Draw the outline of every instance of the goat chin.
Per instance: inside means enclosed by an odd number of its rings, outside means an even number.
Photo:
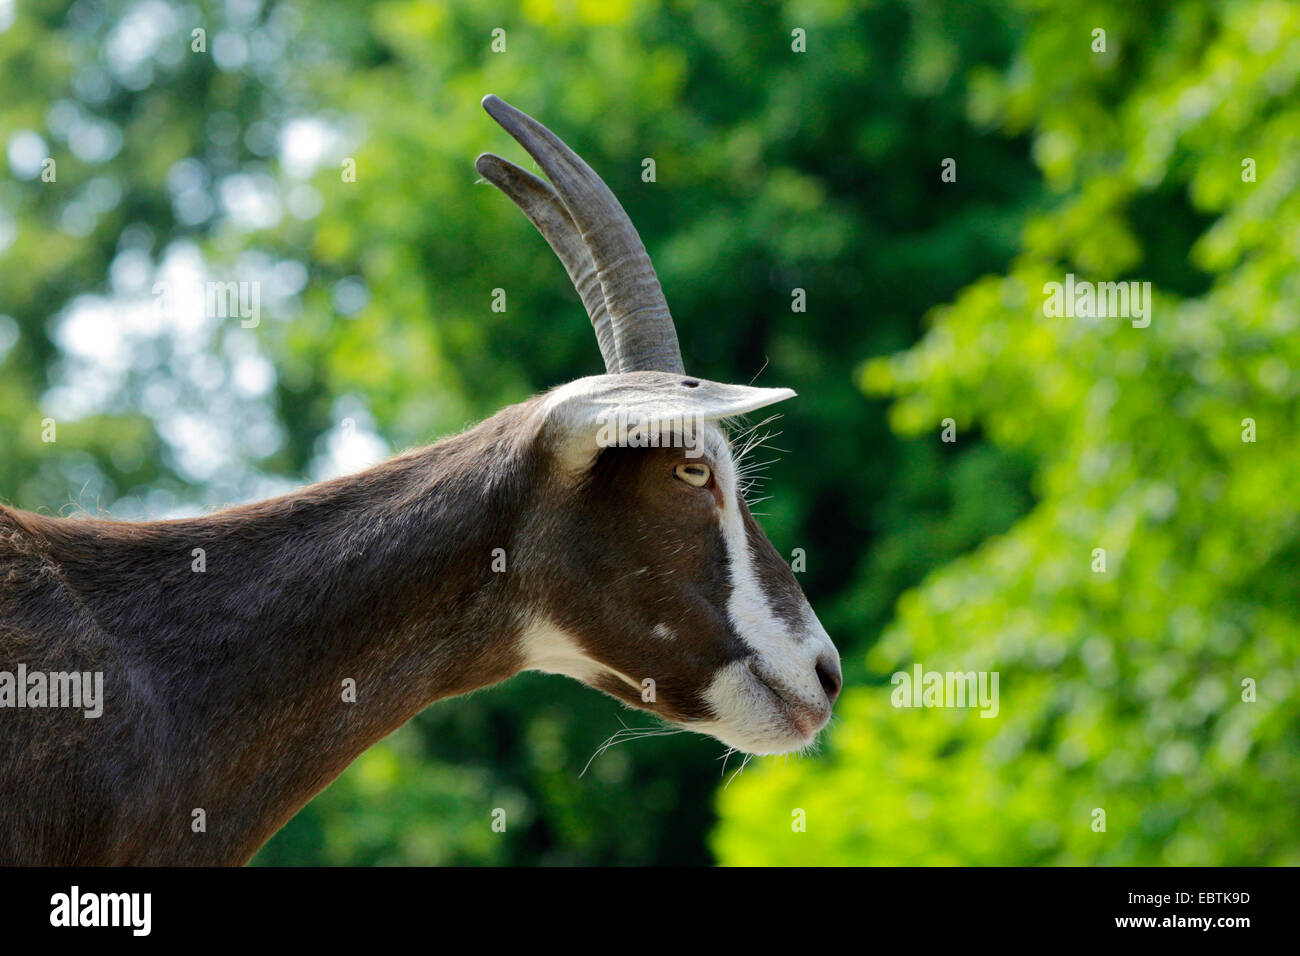
[[[711,736],[733,749],[756,755],[774,755],[805,750],[814,744],[819,733],[830,720],[831,709],[823,694],[820,700],[807,700],[757,675],[752,662],[737,661],[718,672],[705,695],[718,718],[693,725],[691,729]]]

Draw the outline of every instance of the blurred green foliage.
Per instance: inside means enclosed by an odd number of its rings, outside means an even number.
[[[849,690],[821,756],[754,762],[724,790],[720,746],[691,734],[638,740],[586,761],[611,732],[650,721],[569,680],[534,675],[433,707],[362,757],[269,843],[257,862],[281,864],[845,862],[1296,862],[1295,477],[1295,137],[1296,14],[1284,3],[1138,5],[816,0],[737,4],[691,2],[120,0],[16,3],[0,27],[0,497],[23,508],[152,517],[248,499],[338,470],[343,437],[359,430],[378,452],[429,442],[538,390],[600,369],[591,327],[552,252],[505,197],[476,180],[472,159],[486,149],[528,163],[477,104],[493,91],[548,123],[605,177],[641,231],[673,308],[689,370],[708,378],[793,387],[759,512],[778,551],[806,550],[805,588],[844,656]],[[1042,317],[1040,288],[1065,274],[1153,281],[1158,294],[1152,326]],[[888,673],[911,663],[1001,671],[1002,713],[893,710]],[[261,324],[158,318],[154,281],[183,267],[217,280],[262,282]],[[1245,676],[1259,680],[1259,702],[1237,704]],[[1108,574],[1089,572],[1092,548],[1108,548]],[[808,833],[790,833],[792,808],[809,810]],[[1110,814],[1107,835],[1089,829],[1094,806]],[[958,421],[957,443],[938,441],[940,420]],[[1240,443],[1243,417],[1258,421],[1258,443]],[[1089,51],[1096,26],[1108,29],[1108,53]],[[494,807],[508,810],[508,833],[490,831]],[[1244,156],[1257,159],[1258,182],[1240,181]],[[791,311],[793,289],[807,290],[807,312]],[[58,442],[41,442],[44,419],[57,421]],[[807,53],[790,49],[793,29],[807,31]],[[957,182],[939,179],[947,157],[957,159]],[[31,159],[57,160],[53,183]]]
[[[896,621],[867,657],[878,684],[895,669],[999,671],[1002,709],[995,720],[971,710],[904,710],[891,707],[888,685],[851,688],[824,758],[748,774],[721,795],[722,824],[712,844],[728,863],[1251,865],[1300,863],[1300,708],[1297,704],[1300,544],[1300,451],[1296,450],[1300,356],[1300,193],[1300,8],[1275,2],[1091,5],[1047,9],[1029,3],[1031,28],[1009,69],[977,76],[971,87],[970,114],[1013,133],[1029,132],[1051,199],[1025,226],[1021,252],[1006,274],[980,279],[932,314],[929,331],[912,350],[865,364],[860,380],[868,391],[896,397],[892,421],[901,432],[931,439],[946,416],[1033,460],[1034,507],[1009,530],[934,574],[899,602]],[[1156,296],[1150,327],[1136,329],[1127,319],[1044,318],[1044,285],[1071,271],[1083,278],[1151,280]],[[1096,26],[1107,27],[1107,53],[1089,51]],[[807,832],[791,832],[792,807],[807,811]],[[1095,548],[1106,550],[1106,572],[1094,573]]]

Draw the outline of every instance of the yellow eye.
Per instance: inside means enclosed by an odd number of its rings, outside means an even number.
[[[677,478],[695,487],[703,487],[708,484],[711,478],[711,470],[707,465],[700,463],[678,464],[675,469],[675,474]]]

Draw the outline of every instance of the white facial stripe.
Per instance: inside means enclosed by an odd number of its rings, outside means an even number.
[[[707,443],[724,503],[720,521],[730,564],[732,587],[727,610],[737,636],[755,653],[751,661],[736,661],[718,670],[704,695],[717,718],[691,726],[735,748],[755,754],[783,753],[809,746],[815,736],[792,724],[788,711],[764,682],[778,689],[785,702],[814,714],[826,711],[825,697],[816,668],[820,655],[836,656],[832,643],[806,603],[802,633],[794,633],[772,610],[759,581],[740,509],[736,465],[719,429],[715,440]]]
[[[723,510],[722,527],[730,563],[732,589],[728,604],[728,612],[737,634],[760,658],[764,675],[772,679],[782,690],[792,692],[802,699],[821,700],[822,692],[815,668],[817,654],[821,652],[820,642],[814,641],[806,648],[800,646],[808,635],[806,623],[804,633],[796,634],[773,612],[757,576],[749,541],[739,507],[738,483],[734,461],[728,452],[718,459],[719,482],[726,506]]]

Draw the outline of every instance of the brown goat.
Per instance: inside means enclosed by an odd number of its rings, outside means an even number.
[[[807,746],[826,723],[840,684],[838,656],[787,566],[756,525],[739,493],[735,461],[718,421],[790,397],[790,390],[724,385],[684,376],[672,321],[649,258],[622,208],[599,177],[544,127],[492,96],[484,106],[537,160],[555,187],[492,155],[479,157],[477,169],[521,207],[557,251],[590,314],[608,370],[507,408],[466,432],[355,475],[313,485],[282,497],[191,519],[141,523],[49,518],[0,506],[0,864],[243,864],[301,806],[366,749],[435,700],[497,683],[526,668],[570,675],[628,704],[751,753],[778,753]]]

